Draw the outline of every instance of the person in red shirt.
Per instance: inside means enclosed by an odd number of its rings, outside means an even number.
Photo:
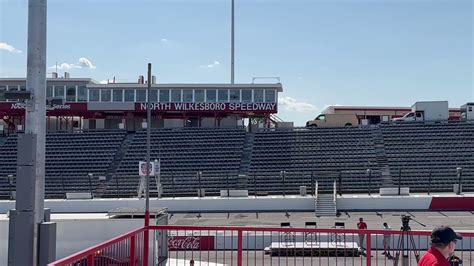
[[[461,235],[454,232],[450,227],[442,226],[434,229],[431,236],[431,246],[428,250],[423,256],[418,263],[418,266],[430,266],[434,265],[441,266],[449,266],[450,264],[448,258],[454,254],[454,251],[457,240],[462,239]]]
[[[359,218],[359,223],[357,223],[357,228],[360,230],[365,230],[367,229],[367,225],[364,221],[363,218]],[[363,251],[365,248],[363,247],[363,243],[365,238],[365,234],[359,234],[359,241],[360,247]]]

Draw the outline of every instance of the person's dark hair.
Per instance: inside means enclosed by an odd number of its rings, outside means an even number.
[[[448,246],[449,243],[433,243],[432,241],[431,246],[432,247],[443,249]]]

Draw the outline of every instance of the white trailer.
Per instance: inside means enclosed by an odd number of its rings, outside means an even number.
[[[413,121],[417,122],[430,121],[448,121],[449,117],[449,110],[448,101],[424,101],[420,102],[417,102],[412,106],[411,111],[401,118],[396,121]]]
[[[465,105],[461,106],[461,120],[466,121],[471,120],[469,121],[474,121],[474,102],[469,102],[471,103],[466,103]]]

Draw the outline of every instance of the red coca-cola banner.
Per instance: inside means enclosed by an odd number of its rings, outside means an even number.
[[[168,249],[171,251],[175,251],[196,250],[214,250],[214,236],[174,236],[168,238]]]

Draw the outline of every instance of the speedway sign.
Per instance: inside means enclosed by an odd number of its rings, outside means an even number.
[[[190,112],[194,111],[209,112],[263,112],[272,113],[277,112],[277,103],[273,102],[263,103],[233,103],[225,102],[227,103],[210,102],[206,103],[202,102],[196,103],[169,102],[167,103],[150,103],[151,110],[156,111],[165,111]],[[142,111],[147,110],[147,103],[139,103],[136,107],[137,111]]]

